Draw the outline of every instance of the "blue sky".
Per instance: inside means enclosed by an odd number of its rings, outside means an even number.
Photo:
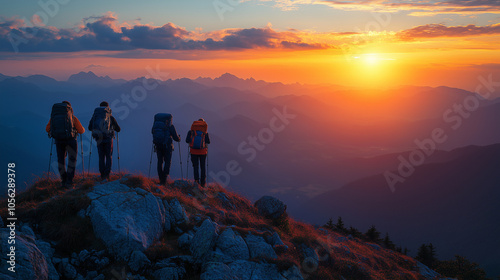
[[[189,30],[201,28],[205,31],[210,31],[228,28],[266,27],[270,22],[275,29],[284,30],[290,28],[321,32],[339,32],[354,31],[358,29],[364,30],[372,21],[376,20],[372,11],[355,8],[331,7],[326,5],[312,4],[295,5],[290,9],[277,6],[280,1],[258,1],[252,0],[232,5],[237,1],[231,0],[189,0],[179,1],[157,0],[142,1],[134,0],[109,0],[105,1],[93,0],[66,0],[67,4],[61,5],[58,13],[49,19],[49,25],[61,28],[67,28],[80,23],[82,19],[92,16],[99,16],[109,11],[115,13],[120,21],[131,22],[140,18],[140,23],[160,26],[168,22],[172,22]],[[443,14],[427,16],[407,16],[412,11],[403,10],[390,13],[391,23],[383,28],[386,30],[395,31],[429,23],[448,23],[452,25],[470,24],[485,25],[500,21],[498,15],[484,13],[471,15]],[[43,10],[36,0],[4,1],[0,1],[2,9],[1,14],[4,18],[16,17],[23,17],[30,18],[36,13]],[[222,21],[217,12],[214,3],[223,8],[225,4],[232,9],[224,13]],[[372,5],[377,13],[385,10]],[[42,0],[43,3],[53,3],[58,0]]]

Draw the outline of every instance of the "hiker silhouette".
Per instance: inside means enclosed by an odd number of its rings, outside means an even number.
[[[166,185],[170,170],[171,163],[172,153],[174,149],[173,140],[180,143],[180,137],[177,133],[176,129],[172,123],[172,115],[165,113],[159,113],[154,116],[154,121],[153,126],[151,131],[153,136],[153,142],[157,156],[157,169],[159,180],[161,185]]]
[[[69,101],[64,101],[61,103],[57,103],[52,106],[51,116],[46,128],[46,132],[49,133],[49,137],[55,139],[58,163],[58,170],[60,175],[62,187],[67,188],[72,186],[75,173],[78,149],[77,140],[77,134],[82,134],[86,131],[76,116],[74,116],[73,109]],[[67,170],[65,163],[67,154],[68,158],[68,163]]]
[[[93,115],[88,126],[88,130],[92,132],[93,139],[95,139],[98,152],[99,162],[99,169],[101,176],[101,180],[109,180],[109,176],[111,172],[113,147],[113,139],[115,135],[115,131],[120,133],[121,129],[116,120],[112,115],[112,111],[109,107],[108,102],[104,101],[100,103],[99,107],[95,108]]]
[[[189,151],[191,156],[191,160],[193,165],[194,177],[195,181],[204,187],[206,183],[206,168],[205,164],[207,159],[208,149],[207,144],[210,144],[210,139],[209,135],[207,131],[207,124],[203,118],[201,118],[198,120],[193,122],[191,129],[188,133],[186,137],[186,143],[189,143]],[[199,171],[201,168],[201,178]]]

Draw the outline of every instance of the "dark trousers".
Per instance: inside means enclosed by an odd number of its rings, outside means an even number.
[[[113,144],[113,140],[105,142],[103,141],[97,145],[99,160],[99,169],[102,178],[107,178],[109,175],[111,171],[112,162]]]
[[[206,166],[205,164],[207,155],[191,155],[191,160],[193,165],[194,175],[194,180],[199,181],[202,186],[204,186],[206,182]],[[200,177],[199,170],[201,167],[201,179]]]
[[[76,138],[72,139],[64,140],[56,140],[56,146],[58,162],[58,168],[63,185],[64,184],[72,184],[75,173],[77,158],[78,147]],[[67,155],[68,157],[68,163],[67,170],[65,163]]]
[[[166,179],[169,174],[171,163],[172,153],[172,149],[167,147],[167,145],[158,145],[156,146],[157,158],[157,170],[160,182],[160,184],[165,184],[166,180]]]

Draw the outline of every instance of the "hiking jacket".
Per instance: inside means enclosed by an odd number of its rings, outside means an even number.
[[[110,127],[112,131],[120,132],[121,130],[121,129],[116,120],[113,116],[110,116]],[[89,120],[88,130],[91,131],[92,131],[94,119],[94,117],[93,115],[90,121]],[[113,137],[114,137],[114,132],[113,135],[109,136],[110,137],[105,137],[102,140],[103,143],[110,142]]]
[[[174,125],[172,123],[169,127],[169,130],[170,138],[177,142],[180,142],[180,136],[177,132]],[[174,149],[174,145],[172,141],[170,145],[164,144],[173,151]],[[153,133],[153,129],[151,129],[151,133]],[[167,140],[168,142],[168,139]]]
[[[190,154],[195,155],[207,155],[208,151],[208,148],[206,147],[203,149],[194,149],[190,147]],[[192,130],[190,130],[187,135],[186,138],[186,143],[190,144],[192,140]],[[210,138],[208,132],[205,135],[205,144],[210,144]]]
[[[73,115],[72,117],[73,119],[73,126],[79,134],[83,134],[85,131],[84,127],[81,124],[81,123],[76,116]],[[51,124],[50,119],[48,123],[46,126],[46,132],[49,133],[50,133]]]

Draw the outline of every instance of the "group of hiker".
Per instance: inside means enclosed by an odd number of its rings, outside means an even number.
[[[46,127],[46,131],[56,144],[58,166],[62,187],[68,188],[72,187],[74,178],[78,151],[77,136],[83,134],[85,130],[78,118],[74,115],[72,106],[68,100],[52,105],[51,117]],[[94,111],[87,129],[92,132],[92,137],[96,142],[99,159],[99,171],[103,181],[109,181],[112,166],[113,140],[115,136],[121,129],[116,120],[112,115],[112,111],[107,101],[103,101]],[[166,185],[168,180],[174,146],[173,141],[180,142],[181,139],[172,122],[172,114],[159,113],[154,116],[154,121],[151,131],[153,138],[153,146],[157,156],[157,169],[160,185]],[[210,138],[207,129],[207,123],[201,118],[193,122],[185,140],[189,145],[189,151],[192,162],[195,182],[202,186],[206,186],[206,162],[208,151],[207,144],[210,144]],[[66,169],[66,156],[68,160]]]

